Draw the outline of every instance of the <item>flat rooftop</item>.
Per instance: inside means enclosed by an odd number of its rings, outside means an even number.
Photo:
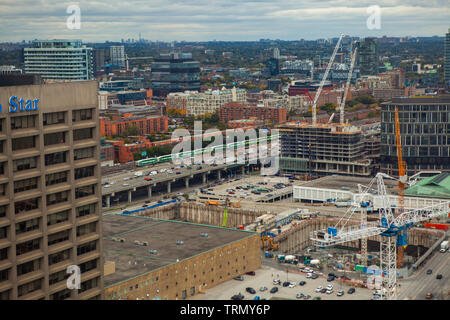
[[[358,192],[358,183],[364,186],[368,186],[372,178],[359,177],[347,176],[336,175],[332,175],[309,181],[301,183],[301,187],[308,187],[328,189],[337,189],[346,191],[350,191],[356,193]],[[386,187],[388,194],[397,194],[398,181],[390,179],[383,179],[384,183]],[[376,180],[372,186],[376,190]],[[342,189],[343,186],[346,189]]]
[[[192,257],[197,255],[252,236],[255,234],[247,231],[176,221],[162,220],[153,218],[127,215],[111,214],[104,214],[103,219],[103,232],[104,238],[103,242],[105,261],[115,261],[115,273],[104,277],[105,287],[113,285]],[[141,242],[147,241],[149,246],[135,245],[135,239]],[[112,237],[125,239],[125,242],[113,241]],[[157,254],[151,254],[148,250],[157,250]],[[200,233],[207,233],[209,237],[202,237]],[[184,245],[177,245],[176,241],[183,241]]]

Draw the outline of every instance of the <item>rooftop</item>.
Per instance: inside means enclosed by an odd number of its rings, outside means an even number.
[[[104,250],[105,261],[115,261],[115,273],[105,277],[105,287],[111,286],[121,282],[167,266],[228,244],[253,236],[253,233],[247,231],[169,220],[164,220],[146,217],[112,214],[105,214],[103,218]],[[143,242],[148,242],[148,246],[134,244],[136,240]],[[117,239],[124,238],[124,242],[111,240],[113,237]],[[157,254],[151,254],[148,250],[157,250]],[[202,237],[200,233],[207,233],[208,237]],[[184,241],[182,245],[177,244],[177,241]]]
[[[442,173],[431,177],[425,178],[419,181],[413,186],[405,190],[405,195],[424,196],[443,198],[450,198],[450,172],[444,172]]]

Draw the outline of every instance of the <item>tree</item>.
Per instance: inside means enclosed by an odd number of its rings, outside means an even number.
[[[133,126],[128,126],[124,131],[122,135],[125,137],[134,136],[138,136],[139,134],[139,130],[137,126],[131,125]]]

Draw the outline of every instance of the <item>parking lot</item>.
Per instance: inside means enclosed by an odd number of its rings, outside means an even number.
[[[303,298],[299,299],[295,296],[300,292],[306,295],[310,295],[309,301],[315,297],[319,297],[323,300],[370,300],[372,296],[372,291],[367,289],[359,288],[352,294],[348,294],[348,291],[351,287],[341,284],[337,279],[328,283],[326,275],[315,279],[306,278],[306,273],[299,274],[295,273],[287,273],[267,266],[263,266],[255,272],[255,276],[244,275],[244,281],[235,280],[231,280],[207,290],[205,294],[198,294],[188,299],[191,300],[230,300],[232,296],[240,293],[244,296],[244,300],[253,300],[256,295],[263,299],[280,298],[298,300],[306,300]],[[332,294],[318,293],[315,291],[318,286],[325,288],[330,284],[334,286]],[[292,288],[273,284],[273,279],[280,279],[282,285],[284,281],[295,282],[296,286]],[[255,288],[256,294],[251,294],[245,291],[247,287]],[[273,294],[269,291],[274,287],[277,287],[279,291]],[[339,290],[344,290],[344,295],[340,297],[336,296]],[[268,287],[266,291],[259,291],[262,286]],[[299,281],[305,281],[306,285],[300,286]]]

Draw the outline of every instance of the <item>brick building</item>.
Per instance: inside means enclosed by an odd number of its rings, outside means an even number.
[[[147,135],[154,133],[159,133],[164,132],[168,130],[168,117],[164,116],[135,116],[132,114],[124,114],[120,115],[113,115],[111,118],[107,117],[100,117],[100,135],[106,137],[121,136],[130,126],[135,126],[139,129],[138,135],[142,136]]]
[[[270,121],[272,123],[281,123],[287,120],[287,108],[275,108],[265,107],[262,105],[246,105],[238,103],[228,103],[221,107],[219,113],[219,117],[221,122],[225,123],[231,120],[249,119],[249,118],[253,117],[258,120]]]

